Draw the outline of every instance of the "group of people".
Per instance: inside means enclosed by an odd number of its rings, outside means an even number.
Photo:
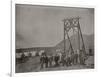
[[[79,64],[84,64],[85,60],[85,59],[82,53],[79,54],[75,53],[70,54],[72,55],[67,55],[64,53],[59,53],[61,54],[56,53],[55,55],[48,55],[45,53],[44,53],[40,56],[40,60],[41,68],[55,67],[58,66],[69,66]]]
[[[46,68],[48,67],[57,66],[58,65],[59,57],[58,55],[52,56],[44,54],[45,55],[41,55],[40,60],[41,68],[45,68],[44,67]]]

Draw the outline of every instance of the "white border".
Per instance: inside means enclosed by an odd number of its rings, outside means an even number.
[[[12,41],[12,45],[11,43],[12,48],[11,51],[12,49],[11,56],[11,67],[12,65],[11,70],[11,76],[13,77],[15,73],[15,2],[12,2],[11,7],[12,14],[11,18],[12,16],[11,21],[12,19],[11,23],[12,21],[11,28],[12,29],[11,32],[12,30],[11,34],[12,38],[11,36]]]
[[[60,77],[63,75],[65,76],[69,76],[68,77],[76,74],[77,75],[80,77],[81,75],[78,73],[87,74],[89,77],[89,73],[91,72],[95,73],[97,71],[97,67],[94,68],[96,69],[87,70],[89,69],[85,70],[87,69],[84,70],[80,70],[82,71],[78,70],[74,70],[60,71],[46,72],[33,72],[23,73],[19,73],[15,74],[15,4],[24,4],[39,5],[54,6],[58,6],[73,7],[79,7],[83,8],[81,7],[86,8],[94,8],[94,6],[96,11],[96,6],[92,5],[85,5],[81,4],[83,5],[79,4],[78,5],[76,4],[71,4],[62,2],[64,3],[55,2],[51,3],[53,2],[40,2],[29,0],[22,0],[24,1],[18,0],[13,0],[12,3],[12,54],[11,52],[12,58],[12,64],[11,62],[12,66],[11,71],[11,76],[14,77],[31,77],[35,76],[40,77],[42,76],[47,77],[49,74],[49,77],[51,76],[55,76],[53,75]],[[95,65],[97,63],[96,61]]]

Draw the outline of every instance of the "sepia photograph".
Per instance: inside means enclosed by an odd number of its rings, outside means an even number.
[[[65,71],[72,70],[79,70],[81,71],[83,69],[94,69],[95,67],[94,59],[95,55],[94,40],[94,14],[95,10],[94,8],[74,7],[54,6],[39,5],[25,4],[15,4],[15,72],[18,73],[38,72],[56,71],[60,71],[67,70]]]

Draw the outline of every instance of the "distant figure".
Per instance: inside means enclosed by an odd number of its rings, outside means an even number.
[[[82,50],[80,50],[79,58],[80,60],[80,64],[83,65],[85,64],[85,60],[84,51]]]
[[[55,57],[54,61],[55,59],[55,66],[58,66],[59,65],[58,60],[59,62],[59,57],[56,53]]]
[[[89,56],[90,56],[94,55],[92,53],[92,49],[89,49]]]
[[[32,57],[32,53],[29,53],[28,56],[31,57]]]
[[[40,56],[40,60],[41,68],[47,67],[48,65],[48,59],[45,52],[42,52]]]
[[[21,61],[24,62],[25,60],[25,54],[23,52],[21,56]]]
[[[62,55],[63,54],[59,53],[59,62],[61,62],[61,59]]]
[[[62,54],[61,59],[62,66],[65,66],[66,64],[66,55],[64,54]]]
[[[74,55],[74,64],[78,64],[78,54],[76,53]],[[76,52],[78,51],[74,51]]]
[[[46,69],[48,66],[48,60],[49,62],[48,57],[46,54],[44,57],[45,65]]]
[[[71,60],[71,65],[74,65],[74,59],[75,61],[74,53],[71,53],[71,58],[70,56]]]
[[[53,56],[48,56],[48,61],[49,67],[52,67]]]
[[[55,66],[55,55],[53,55],[52,58],[52,66]]]
[[[40,60],[41,68],[45,67],[44,66],[44,58],[45,60],[44,55],[41,55]]]
[[[71,66],[71,55],[69,54],[67,58],[67,66]]]
[[[78,49],[76,50],[77,56],[77,64],[80,64],[80,50]]]

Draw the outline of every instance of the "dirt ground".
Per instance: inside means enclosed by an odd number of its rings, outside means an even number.
[[[40,60],[39,62],[39,57],[34,57],[30,58],[27,62],[18,64],[16,64],[16,71],[15,69],[16,73],[32,72],[36,72],[43,71],[49,71],[62,70],[72,70],[77,69],[75,70],[82,69],[87,69],[94,68],[94,56],[89,56],[87,60],[85,62],[86,65],[80,65],[76,64],[78,65],[67,66],[69,67],[65,66],[52,67],[50,68],[51,67],[47,68],[40,69],[40,62],[39,64]],[[91,65],[92,65],[92,66],[91,67]]]

